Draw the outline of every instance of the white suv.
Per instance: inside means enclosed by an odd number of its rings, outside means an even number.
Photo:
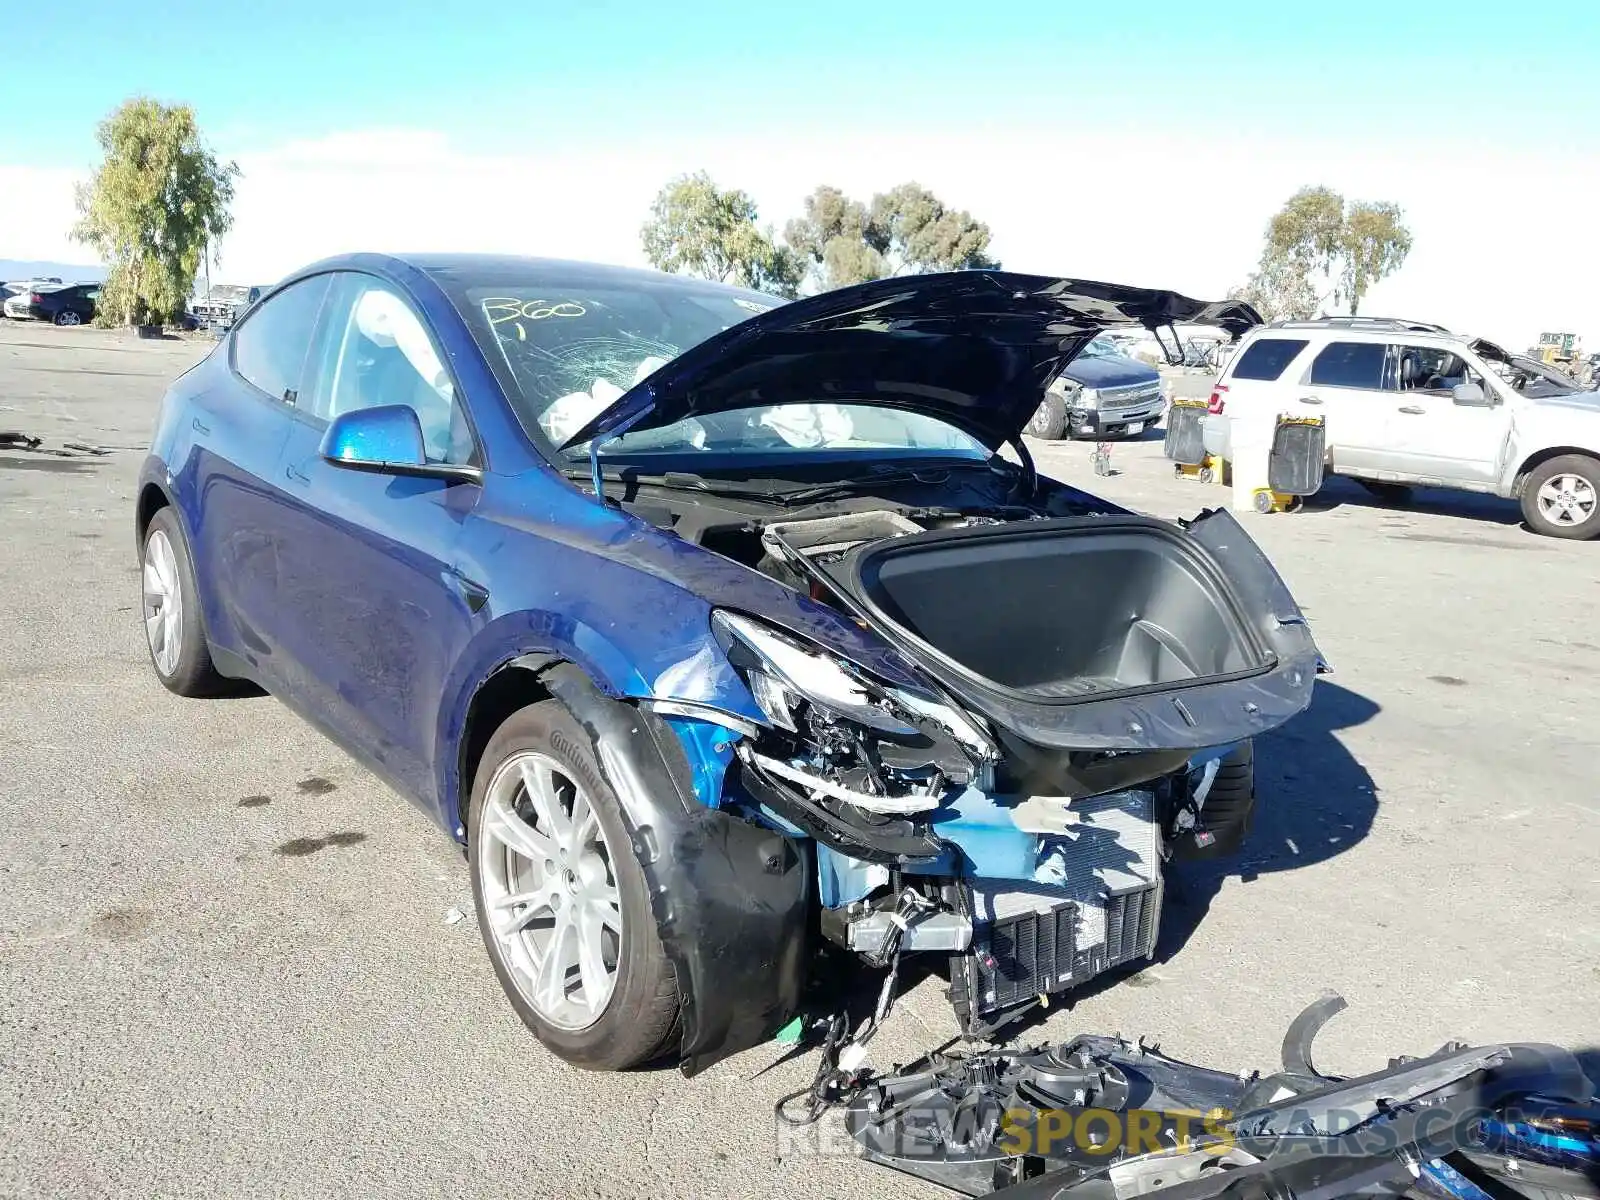
[[[1235,416],[1320,415],[1326,420],[1327,471],[1357,479],[1385,498],[1403,498],[1409,485],[1460,489],[1519,499],[1527,525],[1541,534],[1580,540],[1600,536],[1600,395],[1536,360],[1511,354],[1481,339],[1470,341],[1434,325],[1387,319],[1333,318],[1272,324],[1248,333],[1217,379],[1206,420],[1206,449],[1228,458],[1228,421]]]

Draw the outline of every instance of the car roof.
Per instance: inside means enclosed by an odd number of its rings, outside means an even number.
[[[743,287],[648,269],[555,258],[491,253],[366,253],[343,254],[309,265],[293,273],[294,277],[331,270],[362,270],[395,273],[397,268],[410,268],[433,278],[436,282],[485,286],[524,284],[545,274],[570,286],[604,288],[667,280],[682,288],[695,288],[726,295],[760,296],[769,304],[784,304],[784,299]]]
[[[1348,316],[1335,316],[1301,320],[1285,320],[1271,323],[1270,328],[1357,330],[1391,332],[1395,331],[1440,333],[1449,334],[1449,330],[1441,325],[1404,318]]]
[[[1249,341],[1272,340],[1312,340],[1312,334],[1318,342],[1339,341],[1369,341],[1387,344],[1394,341],[1397,335],[1403,335],[1406,341],[1424,344],[1451,343],[1465,346],[1472,340],[1469,336],[1454,333],[1442,327],[1418,322],[1391,322],[1368,325],[1335,324],[1308,321],[1304,322],[1277,322],[1250,332]]]

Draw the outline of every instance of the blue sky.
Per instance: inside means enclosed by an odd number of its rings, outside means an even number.
[[[9,110],[0,138],[0,257],[85,260],[69,239],[72,183],[93,167],[95,122],[135,92],[193,104],[214,148],[244,168],[223,270],[266,281],[324,253],[353,248],[477,248],[639,261],[638,230],[654,193],[670,175],[702,168],[757,197],[764,219],[781,227],[813,186],[828,181],[863,197],[912,178],[988,222],[1006,266],[1220,292],[1249,273],[1269,214],[1298,186],[1325,183],[1356,197],[1401,202],[1418,240],[1411,260],[1371,301],[1516,341],[1552,323],[1600,338],[1594,215],[1600,191],[1600,4],[1479,5],[1437,3],[1146,3],[1115,6],[1029,0],[953,4],[822,0],[790,5],[699,0],[473,3],[276,0],[269,5],[85,0],[70,6],[8,6],[0,45]],[[1569,227],[1587,236],[1561,257],[1535,254],[1540,238]]]
[[[825,124],[837,120],[881,122],[888,137],[902,123],[1053,123],[1133,129],[1164,120],[1196,118],[1279,128],[1310,123],[1374,133],[1395,126],[1467,138],[1480,131],[1545,142],[1593,143],[1600,119],[1594,48],[1600,47],[1600,6],[1578,3],[1483,7],[1455,4],[1292,3],[1085,5],[1063,0],[1003,0],[991,5],[819,0],[798,4],[639,0],[470,4],[294,0],[239,4],[82,0],[69,6],[7,6],[6,94],[43,98],[0,127],[0,160],[69,167],[91,157],[93,123],[125,96],[141,91],[193,103],[213,133],[238,146],[319,135],[330,127],[419,126],[447,129],[464,144],[534,146],[693,121],[706,129]]]

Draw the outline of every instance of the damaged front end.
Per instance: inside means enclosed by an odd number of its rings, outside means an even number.
[[[923,524],[890,509],[764,524],[768,570],[850,616],[895,648],[917,685],[881,678],[836,652],[748,614],[718,610],[712,620],[717,642],[764,718],[732,736],[724,791],[768,823],[814,842],[822,933],[877,966],[891,966],[901,952],[948,955],[953,1003],[967,1036],[983,1036],[1035,1003],[1155,952],[1160,926],[1163,863],[1172,856],[1237,848],[1254,793],[1237,794],[1238,763],[1249,764],[1250,738],[1304,710],[1322,662],[1302,616],[1269,564],[1228,513],[1208,513],[1185,525],[1125,515]]]
[[[1261,321],[1249,305],[1086,281],[985,271],[880,281],[775,307],[703,341],[639,381],[555,448],[569,471],[588,480],[596,497],[670,534],[662,554],[718,556],[717,588],[703,590],[715,647],[693,640],[633,698],[680,723],[701,801],[812,845],[822,934],[887,970],[882,1015],[901,953],[934,953],[951,959],[951,996],[967,1036],[980,1037],[1029,1005],[1156,951],[1165,860],[1236,847],[1250,818],[1252,739],[1305,710],[1322,663],[1304,618],[1277,573],[1229,513],[1211,510],[1185,523],[1142,518],[1038,474],[1021,436],[1047,388],[1097,334],[1110,327],[1209,323],[1236,337]]]

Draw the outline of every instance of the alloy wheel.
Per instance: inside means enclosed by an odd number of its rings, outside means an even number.
[[[150,652],[157,668],[164,677],[171,677],[177,672],[182,643],[183,599],[176,556],[166,533],[158,529],[151,533],[146,543],[143,567],[143,616]]]
[[[1577,474],[1563,473],[1552,477],[1540,487],[1536,497],[1540,513],[1554,525],[1572,527],[1582,525],[1593,517],[1600,506],[1600,495],[1594,483]]]
[[[587,1028],[602,1016],[616,987],[623,929],[622,911],[612,851],[586,791],[562,765],[541,754],[524,750],[505,759],[489,782],[477,845],[485,915],[508,974],[524,1000],[550,1025],[570,1032]]]
[[[75,326],[80,324],[81,320],[79,316],[76,312],[69,310],[65,310],[58,314],[55,320],[56,324],[62,326]]]

